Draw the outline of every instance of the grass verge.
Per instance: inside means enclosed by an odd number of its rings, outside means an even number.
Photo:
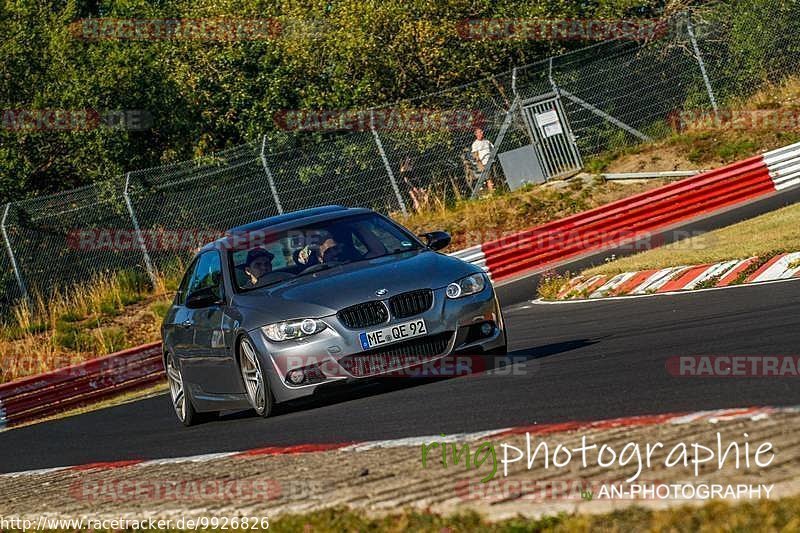
[[[792,252],[800,250],[800,204],[794,204],[730,226],[670,244],[665,246],[598,265],[583,272],[584,277],[599,274],[614,274],[642,270],[667,268],[672,266],[710,263],[756,256],[761,257],[771,256],[783,252]]]
[[[419,212],[403,216],[398,213],[391,214],[393,218],[416,233],[438,230],[448,231],[452,237],[451,249],[456,250],[500,238],[524,229],[588,210],[666,184],[667,180],[652,180],[645,182],[623,184],[596,179],[591,180],[575,179],[561,183],[562,187],[541,186],[531,186],[512,192],[497,192],[474,200],[462,199],[450,205],[435,201]]]
[[[84,285],[48,298],[36,295],[30,303],[22,302],[13,308],[12,314],[0,327],[0,383],[6,382],[78,363],[96,357],[157,340],[160,326],[178,282],[183,265],[177,265],[158,276],[156,287],[142,273],[126,272],[113,273],[91,280]]]

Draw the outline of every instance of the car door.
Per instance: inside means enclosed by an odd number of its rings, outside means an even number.
[[[180,284],[172,307],[164,323],[164,343],[168,351],[174,354],[179,360],[183,360],[189,355],[194,339],[194,335],[191,325],[192,311],[185,306],[185,302],[190,282],[197,264],[195,259],[187,269]]]
[[[199,258],[189,288],[187,299],[199,291],[210,291],[214,293],[216,302],[201,306],[191,305],[189,316],[193,337],[187,360],[186,374],[190,382],[200,387],[203,391],[211,393],[228,393],[240,391],[241,385],[232,351],[229,347],[231,322],[226,315],[225,291],[222,276],[222,267],[220,254],[215,249],[202,254]]]

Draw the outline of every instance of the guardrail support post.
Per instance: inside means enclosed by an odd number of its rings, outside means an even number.
[[[28,300],[28,295],[26,286],[19,270],[10,240],[7,233],[5,224],[10,208],[11,203],[7,203],[4,209],[4,213],[0,222],[0,227],[8,256],[22,296],[26,300]]]
[[[266,146],[267,135],[264,135],[262,141],[260,156],[261,162],[268,180],[269,185],[277,208],[278,214],[283,214],[284,212],[277,190],[274,180],[274,178],[270,170],[266,160],[265,150]]]
[[[125,185],[123,195],[128,211],[132,221],[139,245],[142,251],[146,268],[154,288],[158,286],[157,280],[151,260],[134,210],[130,198],[128,191],[129,185],[130,172],[126,173]]]
[[[381,140],[374,126],[374,110],[370,109],[370,129],[374,138],[380,155],[383,161],[385,168],[398,202],[398,204],[404,216],[408,214],[406,206],[401,194],[392,169],[387,157]]]
[[[718,106],[706,69],[696,38],[691,20],[691,16],[687,15],[687,29],[692,45],[706,88],[716,118],[718,119]]]

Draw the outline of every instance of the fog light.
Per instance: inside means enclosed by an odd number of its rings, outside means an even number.
[[[288,377],[289,381],[293,384],[298,385],[303,382],[305,376],[303,370],[293,370],[289,372]]]
[[[489,336],[493,333],[494,329],[494,325],[492,323],[488,322],[484,322],[480,327],[481,334],[485,337]]]

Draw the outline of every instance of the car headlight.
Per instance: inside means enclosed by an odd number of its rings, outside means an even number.
[[[301,319],[281,322],[264,326],[261,329],[268,339],[275,342],[279,342],[313,335],[318,333],[326,328],[325,323],[319,320],[307,318],[308,319]]]
[[[463,278],[448,285],[446,289],[447,298],[454,299],[478,293],[482,291],[485,287],[486,279],[484,275],[480,273],[478,273]]]

